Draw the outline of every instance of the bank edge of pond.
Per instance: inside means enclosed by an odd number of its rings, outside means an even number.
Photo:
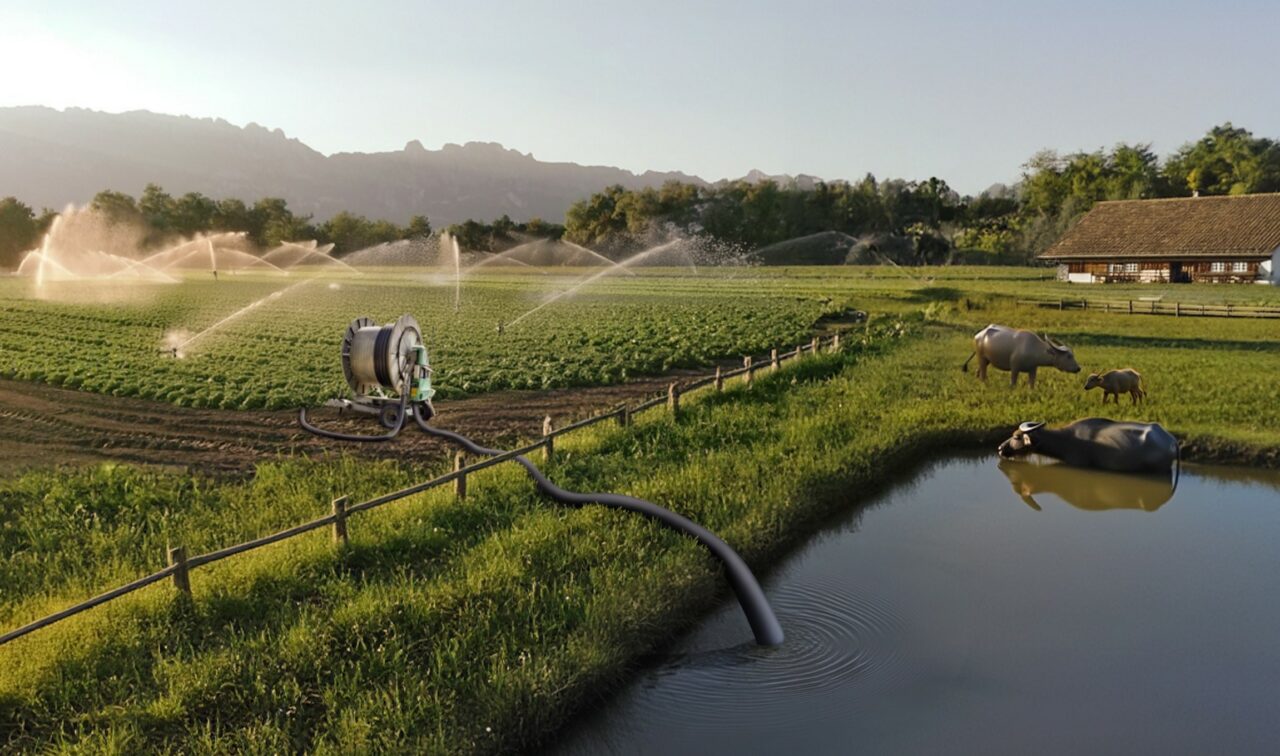
[[[806,515],[796,520],[794,528],[780,535],[773,548],[753,555],[750,561],[762,581],[825,529],[860,515],[865,507],[893,486],[928,470],[937,458],[991,451],[1010,434],[1009,427],[991,427],[983,429],[959,429],[922,435],[886,453],[876,475],[839,477],[807,485],[804,496],[814,504]],[[627,664],[601,676],[568,707],[569,715],[562,725],[528,746],[545,747],[559,734],[593,715],[632,680],[635,674],[652,667],[655,659],[664,659],[663,651],[676,646],[700,625],[711,612],[732,596],[716,574],[710,585],[694,592],[700,595],[710,592],[711,601],[700,599],[688,602],[686,609],[665,619],[666,633]],[[1258,447],[1208,436],[1183,440],[1183,462],[1237,465],[1280,469],[1280,447]]]
[[[808,505],[793,511],[794,520],[766,548],[743,550],[759,577],[764,578],[824,529],[857,514],[885,490],[927,468],[938,457],[989,450],[994,458],[996,445],[1008,438],[1013,426],[1005,424],[930,430],[902,438],[898,444],[884,451],[873,468],[844,467],[821,479],[805,481],[797,496]],[[662,624],[667,631],[644,651],[633,655],[628,663],[596,679],[596,688],[577,697],[580,703],[568,707],[572,713],[565,726],[569,728],[619,691],[637,671],[645,668],[665,648],[671,648],[695,629],[713,608],[730,596],[716,571],[714,576],[701,582],[710,584],[691,591],[698,597],[686,603],[685,610],[673,613]],[[1181,440],[1183,462],[1223,464],[1280,469],[1280,446],[1255,445],[1214,435],[1183,435],[1173,431]],[[844,363],[827,378],[836,378],[853,365],[853,360]],[[910,338],[893,347],[893,351],[920,343],[918,338]],[[544,747],[560,729],[532,743]],[[957,329],[940,326],[934,332],[957,333]]]

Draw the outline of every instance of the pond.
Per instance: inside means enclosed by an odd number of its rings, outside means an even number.
[[[946,458],[854,508],[845,521],[830,527],[769,575],[764,586],[789,637],[781,648],[756,648],[736,603],[728,600],[697,628],[649,664],[630,686],[570,727],[554,751],[562,754],[629,753],[1059,753],[1276,752],[1280,734],[1280,472],[1186,465],[1175,495],[1166,481],[996,459],[987,454]]]

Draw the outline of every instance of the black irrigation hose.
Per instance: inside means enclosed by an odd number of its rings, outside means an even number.
[[[618,494],[572,492],[555,485],[527,457],[519,456],[514,459],[525,468],[540,492],[562,503],[574,505],[597,504],[639,513],[656,520],[673,529],[694,537],[724,564],[726,576],[744,612],[758,644],[765,646],[780,645],[784,639],[784,633],[756,578],[742,558],[725,542],[709,530],[685,517],[645,500]],[[500,450],[482,447],[462,435],[433,427],[415,413],[415,420],[423,432],[449,441],[477,455],[494,456],[504,453]]]
[[[350,434],[322,429],[310,423],[307,418],[307,407],[301,407],[299,411],[299,423],[306,430],[317,435],[337,440],[367,442],[379,442],[388,441],[396,437],[402,429],[408,409],[410,393],[407,386],[401,386],[407,390],[402,391],[395,426],[386,433],[381,435],[372,435]],[[403,379],[407,382],[412,368],[406,368]]]

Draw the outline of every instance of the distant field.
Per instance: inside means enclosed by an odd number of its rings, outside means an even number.
[[[458,289],[448,273],[390,269],[340,278],[193,277],[177,285],[140,285],[109,297],[90,285],[57,283],[49,300],[32,299],[27,279],[0,278],[0,375],[102,393],[154,399],[190,406],[236,409],[293,407],[344,392],[336,346],[349,320],[365,314],[385,323],[408,311],[422,323],[442,397],[512,388],[533,389],[614,383],[679,367],[707,366],[715,359],[803,341],[816,319],[849,307],[886,312],[908,312],[932,307],[932,317],[977,323],[981,309],[1003,322],[1034,322],[1065,335],[1083,324],[1104,331],[1121,327],[1112,315],[1036,312],[1011,304],[1016,297],[1103,297],[1120,299],[1159,295],[1188,302],[1280,304],[1280,289],[1260,286],[1076,286],[1054,282],[1046,269],[971,267],[933,268],[861,267],[778,268],[638,269],[635,275],[611,274],[555,301],[501,332],[497,331],[599,269],[472,275]],[[1187,318],[1174,323],[1123,326],[1155,329],[1167,336],[1202,334],[1222,326]],[[1237,338],[1268,338],[1276,323],[1233,326]],[[195,336],[180,360],[164,355],[163,348]],[[225,324],[199,337],[200,332],[233,315]]]

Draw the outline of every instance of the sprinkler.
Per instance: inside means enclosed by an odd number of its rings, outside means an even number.
[[[417,321],[411,315],[403,315],[393,323],[380,326],[369,317],[357,318],[348,325],[341,343],[341,361],[344,377],[352,392],[352,397],[331,399],[324,405],[337,409],[340,415],[349,412],[375,416],[388,433],[374,436],[347,434],[318,428],[309,422],[305,407],[300,412],[300,422],[306,430],[319,435],[340,440],[379,441],[394,439],[409,418],[424,421],[435,415],[431,400],[435,392],[431,385],[431,370]]]
[[[325,406],[376,416],[387,432],[380,435],[347,434],[318,428],[308,421],[306,407],[299,410],[299,421],[303,428],[320,436],[347,441],[386,441],[396,437],[410,416],[422,432],[447,441],[474,454],[491,457],[501,455],[505,451],[480,446],[463,435],[431,426],[428,422],[435,414],[431,401],[434,392],[430,383],[431,370],[418,324],[411,315],[403,315],[393,324],[379,326],[370,318],[358,318],[348,326],[341,343],[341,361],[344,375],[354,397],[327,401]],[[636,512],[696,539],[723,564],[726,577],[741,606],[758,644],[766,646],[782,644],[784,632],[750,567],[725,541],[692,520],[648,501],[629,496],[607,493],[577,493],[557,486],[528,459],[520,455],[513,460],[525,468],[540,493],[563,504],[575,506],[595,504]]]

